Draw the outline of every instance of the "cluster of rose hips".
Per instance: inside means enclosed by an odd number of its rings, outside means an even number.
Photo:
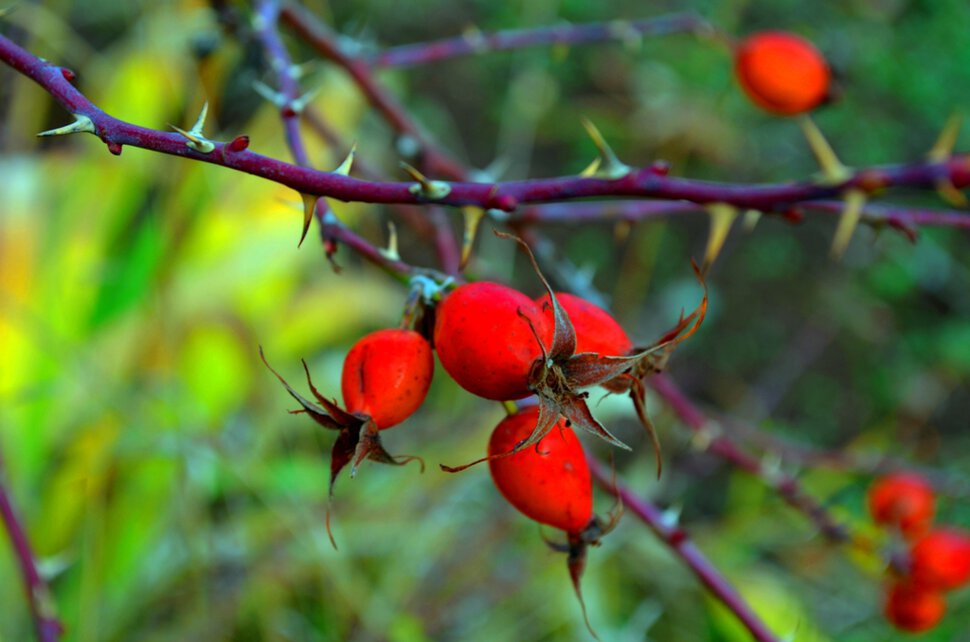
[[[904,631],[921,632],[933,628],[942,618],[946,609],[945,594],[970,582],[970,533],[955,528],[933,527],[935,508],[935,497],[932,487],[922,477],[912,474],[893,474],[876,480],[868,491],[868,507],[874,521],[899,535],[906,544],[905,554],[893,565],[897,567],[887,590],[884,614],[894,626]]]
[[[582,428],[617,446],[627,448],[595,419],[586,403],[587,389],[598,385],[613,393],[629,393],[639,418],[654,436],[645,409],[642,378],[661,369],[674,346],[694,332],[703,320],[707,299],[652,346],[638,349],[609,312],[577,296],[553,291],[532,262],[548,293],[535,300],[506,285],[483,281],[464,284],[442,294],[440,287],[428,288],[438,294],[426,296],[427,279],[419,279],[400,328],[372,331],[353,345],[344,362],[341,379],[343,407],[320,393],[307,375],[308,384],[317,404],[304,398],[277,375],[290,394],[318,424],[338,432],[331,454],[331,487],[342,469],[350,464],[352,476],[363,459],[400,465],[416,457],[395,457],[383,450],[378,433],[401,422],[418,409],[428,393],[434,368],[432,352],[436,352],[445,371],[464,389],[486,399],[505,402],[511,413],[494,428],[485,457],[467,465],[441,468],[453,473],[487,460],[494,485],[511,504],[529,518],[565,532],[567,543],[551,545],[568,554],[569,572],[582,605],[579,582],[585,563],[585,550],[611,528],[616,518],[604,522],[593,515],[591,475],[583,448],[573,429]],[[535,395],[538,404],[519,408],[512,403]]]
[[[460,467],[441,467],[453,473],[487,460],[494,485],[515,508],[537,522],[565,531],[567,543],[550,545],[568,554],[569,573],[581,605],[580,579],[585,563],[585,550],[611,528],[616,519],[604,522],[593,515],[590,467],[574,428],[588,431],[617,446],[627,448],[594,417],[586,402],[588,388],[601,387],[612,393],[629,393],[638,417],[654,441],[660,474],[659,445],[646,412],[644,378],[663,369],[671,350],[700,326],[707,308],[707,292],[698,308],[652,345],[639,349],[607,311],[575,295],[553,292],[522,242],[547,293],[535,300],[508,286],[491,282],[466,283],[443,294],[434,286],[432,296],[413,295],[401,328],[373,331],[354,344],[344,362],[341,380],[343,407],[320,393],[306,375],[315,403],[301,396],[277,374],[287,391],[318,424],[338,432],[331,454],[331,487],[343,468],[350,464],[352,476],[364,459],[399,465],[418,458],[392,456],[382,447],[378,433],[405,420],[421,406],[431,385],[434,351],[446,372],[464,389],[484,399],[506,402],[511,413],[493,429],[485,457]],[[767,32],[747,38],[735,49],[735,70],[741,86],[756,104],[774,113],[788,115],[808,111],[827,99],[829,76],[827,64],[811,44],[789,33]],[[513,402],[535,396],[537,404],[516,408]],[[904,585],[910,591],[916,579]]]

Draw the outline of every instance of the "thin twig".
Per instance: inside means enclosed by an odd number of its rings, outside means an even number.
[[[20,570],[25,593],[30,607],[38,642],[58,642],[63,632],[63,627],[55,612],[54,602],[48,585],[38,571],[31,546],[10,499],[5,481],[4,472],[0,461],[0,517],[9,536]]]
[[[778,470],[770,469],[758,458],[742,450],[725,435],[716,420],[707,416],[684,394],[668,375],[660,374],[649,379],[648,383],[681,419],[696,435],[700,443],[706,446],[708,450],[741,469],[757,477],[776,492],[791,506],[808,516],[828,539],[837,543],[846,543],[852,540],[846,527],[834,519],[821,504],[805,491],[797,479]]]
[[[624,508],[642,521],[682,560],[713,596],[732,612],[758,642],[779,642],[780,638],[773,634],[731,584],[697,547],[690,539],[687,532],[657,507],[626,488],[614,482],[601,464],[588,456],[591,472],[599,485],[622,501]]]
[[[638,42],[641,38],[685,33],[699,35],[709,35],[715,33],[714,26],[695,13],[678,13],[640,20],[617,20],[606,22],[579,24],[566,24],[535,28],[506,30],[486,34],[472,29],[461,36],[422,43],[416,43],[388,48],[367,57],[371,64],[382,67],[403,67],[421,65],[458,57],[531,47],[557,45],[576,45],[611,41]]]

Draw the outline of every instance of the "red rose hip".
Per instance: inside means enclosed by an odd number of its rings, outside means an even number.
[[[489,466],[494,483],[504,497],[518,510],[535,521],[561,529],[571,534],[578,534],[588,527],[593,518],[591,476],[581,444],[573,431],[560,419],[557,425],[534,446],[523,449],[513,455],[489,459]],[[509,452],[520,442],[530,436],[538,420],[538,409],[533,407],[521,411],[504,419],[494,430],[489,443],[488,452],[491,457]]]
[[[935,508],[935,501],[933,489],[921,476],[910,474],[894,474],[880,478],[873,483],[868,492],[868,507],[874,521],[879,524],[896,527],[908,538],[914,538],[926,532],[933,519]]]
[[[916,633],[926,631],[936,626],[942,618],[947,608],[942,593],[937,590],[904,583],[892,585],[887,595],[884,612],[887,619],[892,625],[901,630]]]
[[[544,344],[548,347],[553,331],[536,304],[525,295],[504,285],[488,282],[476,282],[459,286],[440,303],[437,309],[434,342],[442,366],[457,383],[473,394],[492,400],[513,400],[530,396],[529,377],[531,366],[543,353],[530,325],[530,321]]]
[[[367,335],[354,344],[344,362],[341,383],[343,397],[347,412],[370,416],[379,429],[385,429],[400,423],[416,411],[424,400],[430,386],[434,368],[432,352],[428,341],[416,331],[403,329],[383,329]]]
[[[961,530],[940,528],[932,530],[913,545],[910,558],[910,578],[914,584],[945,590],[951,590],[957,588],[970,581],[970,533]]]
[[[792,115],[809,111],[828,98],[830,82],[830,70],[824,58],[812,43],[794,34],[781,31],[768,31],[752,35],[741,41],[735,52],[735,74],[740,85],[750,99],[758,106],[770,112],[781,115]]]

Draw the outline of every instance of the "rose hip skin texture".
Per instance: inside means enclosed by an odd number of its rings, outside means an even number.
[[[811,110],[826,99],[829,93],[830,73],[826,61],[812,43],[792,33],[776,31],[769,31],[751,35],[740,43],[735,52],[735,74],[743,90],[756,105],[770,112],[781,115],[793,115]]]
[[[591,476],[581,444],[573,431],[561,420],[537,445],[525,448],[513,455],[489,459],[489,466],[494,483],[504,497],[517,509],[531,519],[576,535],[588,526],[593,518]],[[488,455],[500,455],[511,451],[515,445],[530,435],[538,420],[538,408],[528,408],[506,418],[497,425],[490,439]]]
[[[942,618],[946,609],[944,597],[938,590],[929,589],[915,584],[893,584],[887,595],[884,612],[888,621],[898,629],[914,633],[928,630],[934,627]]]
[[[875,522],[882,525],[898,527],[902,533],[911,539],[925,533],[933,519],[935,508],[935,501],[932,487],[921,476],[910,474],[894,474],[877,479],[870,487],[868,493],[868,508]]]
[[[573,294],[556,292],[556,296],[572,322],[576,335],[576,353],[594,353],[604,356],[626,355],[632,351],[633,344],[626,332],[607,311]],[[549,295],[545,295],[536,300],[549,324],[553,324],[553,313]]]
[[[528,384],[529,373],[533,362],[543,353],[522,313],[530,319],[546,347],[551,343],[552,329],[533,301],[523,294],[504,285],[488,282],[476,282],[459,286],[438,305],[434,335],[435,348],[443,367],[459,385],[476,395],[493,400],[513,400],[523,398],[532,394]]]
[[[432,352],[429,344],[425,338],[413,330],[397,329],[384,329],[369,334],[355,343],[345,359],[342,374],[342,393],[347,412],[365,414],[371,417],[379,429],[386,429],[399,423],[411,415],[423,402],[430,386],[434,368]]]
[[[970,533],[955,529],[941,529],[933,530],[916,542],[912,549],[910,559],[910,579],[915,584],[945,590],[952,590],[970,581]]]

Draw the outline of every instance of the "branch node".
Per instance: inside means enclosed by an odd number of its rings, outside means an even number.
[[[437,200],[445,198],[451,191],[451,186],[446,182],[430,180],[418,170],[402,160],[399,165],[418,183],[409,187],[410,193],[428,200]]]
[[[204,104],[196,121],[190,130],[186,131],[171,124],[172,129],[173,129],[187,139],[186,146],[195,151],[205,154],[211,153],[215,148],[214,143],[206,138],[203,133],[203,129],[208,110],[208,104],[207,100]]]
[[[599,157],[583,171],[582,176],[595,176],[615,180],[628,175],[632,171],[630,167],[618,159],[616,155],[597,128],[589,119],[584,117],[581,122],[599,152]]]

